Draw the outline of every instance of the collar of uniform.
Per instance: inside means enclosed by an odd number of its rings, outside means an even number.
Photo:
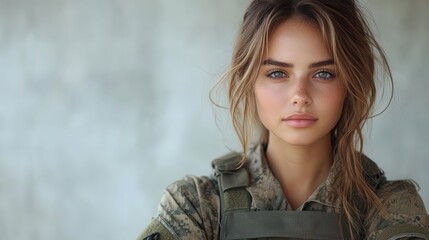
[[[300,207],[299,210],[303,210],[304,209],[313,202],[332,208],[333,209],[328,211],[340,212],[341,208],[341,204],[338,198],[332,199],[329,197],[330,193],[334,190],[333,187],[336,175],[339,173],[340,169],[341,160],[335,157],[329,173],[327,178],[310,196]],[[313,206],[311,208],[318,208]]]
[[[252,197],[252,208],[256,210],[292,210],[285,197],[280,184],[274,176],[270,169],[266,158],[265,151],[266,147],[262,143],[250,149],[248,153],[248,158],[245,166],[249,173],[250,179],[250,183],[247,189]],[[305,208],[312,203],[315,203],[336,209],[332,211],[339,211],[340,203],[334,199],[333,201],[328,198],[329,192],[332,191],[332,187],[335,175],[338,174],[340,161],[335,159],[326,181],[319,186],[310,196],[297,210],[306,210]]]
[[[267,160],[265,156],[265,145],[259,144],[249,150],[246,164],[245,166],[249,172],[250,182],[249,186],[246,188],[252,197],[252,204],[251,208],[258,210],[286,210],[288,204],[284,195],[280,184],[274,176],[271,171],[268,165]]]

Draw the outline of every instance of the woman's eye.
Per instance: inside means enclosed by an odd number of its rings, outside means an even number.
[[[269,72],[267,75],[268,77],[273,78],[280,78],[287,77],[287,76],[284,72],[280,71],[271,71],[273,72]]]
[[[327,71],[321,71],[317,73],[313,76],[316,78],[327,79],[331,79],[335,77],[335,75],[334,74]]]

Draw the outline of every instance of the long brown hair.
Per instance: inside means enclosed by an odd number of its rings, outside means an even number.
[[[341,118],[332,133],[333,137],[333,149],[338,159],[343,162],[335,183],[335,189],[331,197],[340,199],[342,206],[342,216],[346,218],[348,223],[350,234],[353,240],[365,231],[361,213],[371,205],[383,210],[382,204],[372,188],[365,180],[363,169],[361,162],[363,143],[363,127],[372,112],[376,96],[375,71],[375,62],[379,64],[392,84],[391,72],[383,51],[375,39],[361,9],[355,0],[253,0],[246,11],[237,37],[230,67],[219,81],[228,85],[229,108],[234,128],[240,140],[244,154],[243,159],[244,164],[248,147],[257,136],[257,143],[267,143],[268,132],[262,125],[257,116],[253,88],[257,76],[264,56],[267,51],[268,39],[273,30],[282,22],[292,17],[299,17],[315,25],[321,32],[326,46],[332,55],[340,78],[347,91]]]

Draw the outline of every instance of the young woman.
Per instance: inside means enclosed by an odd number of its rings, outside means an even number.
[[[413,184],[408,181],[387,181],[382,171],[362,153],[363,142],[362,129],[367,119],[371,116],[376,94],[374,75],[376,59],[380,60],[381,65],[390,79],[390,69],[355,0],[253,0],[247,10],[236,43],[230,68],[222,80],[228,84],[229,104],[234,126],[243,147],[243,154],[231,154],[212,162],[216,173],[211,177],[200,177],[188,176],[168,187],[161,201],[158,214],[139,239],[240,239],[263,238],[303,239],[429,239],[429,220],[424,205]]]

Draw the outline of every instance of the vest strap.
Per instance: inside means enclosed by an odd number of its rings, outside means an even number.
[[[241,154],[236,153],[232,153],[212,161],[212,165],[214,170],[214,174],[217,178],[218,182],[220,199],[220,209],[219,213],[220,217],[219,230],[221,234],[223,230],[222,224],[225,214],[232,212],[248,212],[250,208],[251,198],[246,188],[249,184],[249,176],[247,170],[244,168],[239,168],[241,156]],[[220,240],[224,240],[224,239],[220,233]]]
[[[273,237],[282,238],[292,238],[325,240],[326,239],[337,240],[344,239],[341,235],[341,230],[346,230],[345,224],[341,228],[339,222],[340,222],[339,215],[335,213],[331,213],[310,211],[250,211],[246,212],[230,212],[225,214],[222,220],[221,238],[226,240],[235,239],[262,238]],[[347,231],[344,231],[344,238],[349,240]]]

